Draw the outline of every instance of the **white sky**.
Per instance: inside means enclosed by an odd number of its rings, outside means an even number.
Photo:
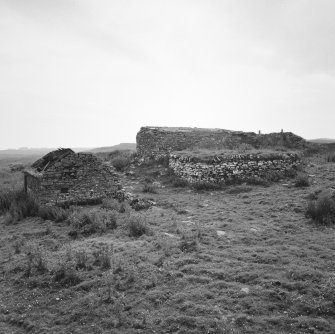
[[[83,147],[106,146],[124,142],[134,142],[137,131],[144,125],[171,126],[212,127],[234,130],[272,132],[291,131],[306,138],[335,137],[335,0],[329,0],[82,0],[0,0],[0,149],[23,146],[34,147]]]

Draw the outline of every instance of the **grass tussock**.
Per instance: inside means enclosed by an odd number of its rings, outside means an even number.
[[[288,177],[289,178],[293,178],[297,177],[297,176],[301,171],[302,167],[301,166],[298,168],[293,168],[293,167],[286,170],[285,171],[284,176]]]
[[[102,200],[101,208],[106,210],[113,211],[113,210],[120,213],[128,212],[130,209],[129,203],[125,201],[121,202],[114,198],[107,198]]]
[[[294,183],[295,187],[308,187],[310,184],[309,180],[308,175],[302,173],[298,173]]]
[[[61,264],[58,268],[54,270],[53,274],[53,278],[54,282],[58,283],[61,287],[65,287],[74,286],[80,283],[82,280],[79,275],[78,271],[77,271],[72,263],[68,261]]]
[[[231,194],[235,194],[246,193],[252,191],[252,187],[243,185],[238,185],[233,187],[228,190],[227,189],[227,193]]]
[[[197,240],[193,239],[194,240],[189,240],[185,238],[180,242],[179,247],[182,252],[193,252],[197,250],[198,248],[198,244]]]
[[[142,189],[142,192],[145,193],[149,193],[156,194],[157,192],[157,187],[155,185],[147,183],[145,183]]]
[[[107,198],[102,200],[101,208],[108,210],[112,210],[119,211],[120,204],[118,200],[114,199]]]
[[[40,217],[45,220],[51,220],[57,222],[63,221],[67,219],[71,211],[70,209],[65,209],[60,207],[52,206],[44,206],[39,204],[37,200],[33,195],[29,193],[24,193],[26,192],[22,189],[18,190],[8,190],[0,194],[0,213],[5,213],[5,222],[8,224],[14,224],[23,219],[27,217]]]
[[[44,255],[40,249],[36,244],[32,243],[28,245],[27,244],[26,257],[27,263],[25,273],[24,273],[26,277],[28,277],[34,274],[40,274],[44,273],[48,270],[47,268],[47,264]]]
[[[331,275],[330,275],[326,281],[321,285],[322,292],[326,299],[330,300],[333,304],[335,307],[335,274]]]
[[[18,191],[11,190],[5,190],[0,193],[0,213],[4,213],[8,211],[9,211],[10,208],[12,203],[18,196]]]
[[[5,221],[7,224],[16,223],[24,218],[29,217],[38,216],[39,210],[39,205],[36,199],[32,195],[27,193],[23,190],[13,190],[4,192],[0,196],[0,212],[6,213]]]
[[[246,182],[249,185],[254,185],[266,187],[269,187],[271,184],[269,180],[256,176],[255,176],[247,179]]]
[[[183,188],[188,186],[190,184],[184,179],[182,179],[178,177],[177,177],[172,181],[172,185],[175,187]]]
[[[45,220],[50,220],[55,222],[59,222],[64,221],[67,219],[70,214],[71,210],[69,209],[65,209],[61,207],[51,206],[39,206],[38,216],[44,219]]]
[[[115,212],[111,211],[103,210],[94,208],[96,209],[91,209],[79,211],[75,211],[68,217],[67,222],[71,225],[72,229],[71,234],[74,237],[80,234],[84,236],[88,236],[97,233],[102,233],[108,230],[117,228],[117,216]]]
[[[307,206],[306,213],[307,216],[312,218],[315,222],[319,224],[326,225],[335,224],[335,198],[334,194],[325,194],[314,200],[310,200]]]
[[[117,157],[112,160],[112,164],[118,172],[119,171],[124,171],[126,167],[128,167],[131,163],[131,159],[130,159],[127,157]]]
[[[100,268],[104,270],[111,269],[111,262],[112,252],[109,245],[101,245],[98,249],[93,252],[94,260],[94,265],[98,265]]]
[[[129,236],[132,237],[139,237],[145,234],[149,234],[149,227],[148,229],[147,223],[143,215],[137,214],[132,214],[127,217],[126,221],[126,225],[128,229]]]
[[[330,152],[332,153],[327,153],[326,156],[326,162],[330,163],[334,163],[335,161],[335,152]]]
[[[200,191],[204,191],[219,190],[224,188],[226,184],[223,182],[215,183],[204,181],[200,181],[193,183],[192,186],[195,190]]]
[[[125,150],[126,151],[119,150],[115,150],[115,151],[108,153],[108,155],[105,159],[110,161],[116,170],[121,172],[125,170],[133,161],[135,156],[135,153],[131,151]]]
[[[184,188],[189,186],[189,182],[187,180],[183,179],[174,173],[173,169],[169,168],[168,167],[167,172],[164,176],[164,181],[162,181],[166,184],[171,185],[174,187]]]

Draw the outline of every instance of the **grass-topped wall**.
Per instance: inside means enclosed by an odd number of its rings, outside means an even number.
[[[306,141],[302,138],[290,132],[284,132],[264,134],[258,134],[251,132],[234,131],[221,129],[187,128],[189,127],[142,127],[138,133],[136,138],[137,142],[137,152],[140,156],[163,155],[175,151],[200,149],[198,148],[218,150],[227,149],[236,149],[242,145],[246,145],[256,149],[263,148],[283,147],[287,149],[301,149],[306,145]]]

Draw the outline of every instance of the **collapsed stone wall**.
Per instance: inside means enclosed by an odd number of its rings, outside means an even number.
[[[217,183],[231,181],[245,181],[251,178],[257,177],[262,178],[274,175],[283,175],[293,168],[297,168],[300,163],[300,158],[298,154],[292,153],[269,153],[267,154],[232,154],[215,156],[205,161],[202,161],[195,157],[184,155],[170,154],[169,161],[169,167],[173,169],[174,173],[184,179],[191,183],[202,182]]]
[[[78,153],[69,155],[59,161],[42,173],[26,173],[27,188],[37,196],[41,204],[58,205],[77,203],[86,203],[95,201],[108,196],[112,196],[117,192],[120,187],[117,177],[114,173],[111,168],[100,161],[92,154]]]
[[[168,127],[142,127],[136,136],[137,146],[137,151],[140,156],[160,156],[173,151],[190,150],[198,148],[213,149],[231,149],[236,148],[243,144],[249,145],[255,148],[280,146],[292,149],[302,148],[306,145],[306,141],[302,138],[290,132],[285,132],[265,134],[258,134],[251,132],[234,131],[218,129],[184,128],[180,127],[176,128]]]

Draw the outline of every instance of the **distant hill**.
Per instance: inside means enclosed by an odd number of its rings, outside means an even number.
[[[53,150],[55,149],[53,148],[22,148],[18,149],[12,149],[0,150],[0,155],[3,156],[35,156],[44,155]]]
[[[58,148],[19,148],[17,149],[12,149],[0,150],[0,157],[30,157],[32,156],[37,157],[41,157],[52,151]],[[136,151],[136,143],[120,143],[120,144],[112,146],[101,147],[97,148],[87,148],[89,147],[74,148],[70,147],[73,151],[78,152],[90,152],[92,153],[109,152],[117,150],[127,150]]]
[[[12,149],[0,150],[0,156],[42,156],[54,150],[56,150],[56,148],[21,148],[17,149]],[[80,152],[88,150],[87,146],[86,148],[70,148],[76,152]]]
[[[98,153],[102,153],[109,152],[117,150],[127,150],[136,151],[136,144],[134,143],[120,143],[120,144],[112,146],[102,147],[91,149],[89,149],[85,152]]]
[[[320,138],[316,139],[306,140],[309,142],[323,144],[335,143],[335,139],[323,138]]]
[[[58,148],[20,148],[18,149],[12,149],[0,150],[0,167],[7,167],[11,164],[20,164],[29,165],[38,159],[50,152]],[[136,151],[136,143],[120,143],[120,144],[112,146],[101,147],[97,148],[70,148],[76,152],[99,153],[106,153],[111,152],[117,150],[121,150]]]

